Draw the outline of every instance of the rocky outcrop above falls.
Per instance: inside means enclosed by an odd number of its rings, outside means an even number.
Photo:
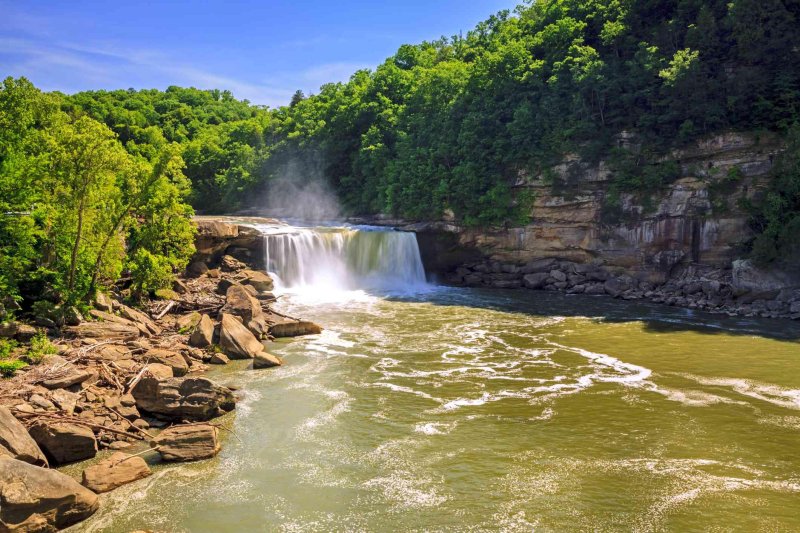
[[[264,244],[261,232],[254,228],[253,224],[280,225],[279,221],[273,219],[254,217],[237,218],[229,217],[194,217],[198,232],[195,243],[196,253],[189,268],[189,272],[198,275],[205,273],[208,269],[202,270],[205,265],[216,264],[226,255],[249,264],[253,264],[255,269],[263,269]]]

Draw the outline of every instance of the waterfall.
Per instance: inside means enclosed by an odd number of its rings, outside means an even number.
[[[372,289],[405,289],[425,285],[425,275],[415,234],[378,228],[364,227],[337,228],[333,227],[301,228],[285,226],[264,231],[266,261],[267,269],[274,274],[280,287],[290,289],[339,290]]]

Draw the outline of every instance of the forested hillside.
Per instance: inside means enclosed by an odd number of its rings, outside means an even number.
[[[95,91],[70,96],[40,93],[23,80],[7,80],[0,94],[0,156],[3,218],[0,224],[0,285],[16,294],[20,284],[51,278],[70,294],[90,293],[98,277],[112,278],[124,268],[139,274],[141,287],[161,285],[154,271],[178,268],[187,255],[189,229],[174,222],[190,213],[183,200],[205,213],[224,213],[248,206],[248,199],[290,167],[301,175],[321,175],[330,182],[348,214],[388,213],[414,219],[435,219],[450,211],[465,225],[522,224],[530,211],[529,198],[513,189],[520,175],[544,174],[567,153],[578,153],[589,162],[605,158],[614,164],[615,178],[607,199],[611,210],[621,191],[655,191],[678,176],[674,167],[657,161],[669,149],[722,130],[770,130],[788,136],[800,112],[800,1],[791,0],[543,0],[492,16],[466,34],[403,47],[373,71],[359,71],[346,83],[327,84],[309,98],[298,92],[289,106],[272,110],[237,100],[228,91],[191,89]],[[791,236],[800,222],[800,160],[792,151],[777,167],[773,188],[763,203],[753,207],[753,225],[763,234],[755,249],[765,261],[780,257],[793,243]],[[617,147],[614,138],[624,130],[638,137],[643,149],[634,153]],[[84,149],[99,161],[84,161]]]

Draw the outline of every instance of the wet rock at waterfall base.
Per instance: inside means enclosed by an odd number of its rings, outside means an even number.
[[[263,271],[245,270],[242,273],[245,277],[242,283],[251,286],[260,293],[272,291],[274,288],[274,283],[271,277]]]
[[[267,319],[271,321],[276,320],[269,327],[269,334],[276,338],[287,338],[301,336],[318,334],[322,332],[322,328],[313,322],[307,321],[288,319],[272,315]]]
[[[221,449],[218,436],[218,430],[215,426],[199,424],[201,425],[175,426],[165,429],[151,444],[159,453],[164,461],[173,462],[186,462],[212,458],[218,454]]]
[[[82,477],[82,485],[97,493],[108,492],[122,486],[150,476],[152,472],[143,458],[117,452],[108,458],[93,465],[84,470]]]
[[[65,464],[80,461],[94,457],[98,450],[96,438],[92,430],[85,426],[68,422],[48,421],[43,420],[33,424],[29,431],[31,436],[53,464]]]
[[[220,325],[220,346],[225,354],[233,359],[251,359],[264,350],[263,346],[250,331],[231,314],[223,313]]]
[[[268,352],[263,351],[254,357],[253,364],[253,369],[261,369],[270,368],[283,365],[283,361],[278,357],[268,353]]]
[[[96,494],[82,486],[70,477],[57,471],[36,466],[10,458],[0,456],[0,531],[41,532],[50,532],[66,528],[88,518],[99,509],[99,500]]]
[[[142,411],[170,419],[205,421],[221,415],[235,407],[235,399],[231,390],[215,383],[205,378],[181,378],[159,379],[153,376],[146,375],[133,387],[132,394],[136,401],[137,408]]]

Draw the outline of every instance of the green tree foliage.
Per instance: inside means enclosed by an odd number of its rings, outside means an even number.
[[[637,133],[648,157],[618,174],[612,194],[653,192],[656,183],[666,183],[670,169],[659,169],[655,162],[671,147],[723,129],[768,129],[785,131],[797,117],[800,109],[800,71],[786,66],[800,63],[800,8],[794,0],[538,0],[492,16],[466,34],[403,47],[374,70],[356,72],[347,83],[325,84],[315,96],[297,91],[288,106],[271,111],[236,100],[229,93],[172,87],[164,91],[100,91],[74,95],[63,105],[82,109],[114,130],[129,152],[152,155],[152,147],[163,139],[181,144],[192,186],[191,201],[196,208],[208,213],[230,212],[245,205],[265,183],[290,169],[308,176],[322,174],[333,186],[348,212],[356,214],[388,213],[416,219],[436,218],[449,211],[467,225],[522,223],[530,211],[530,199],[519,193],[523,176],[540,175],[569,152],[593,159],[613,157],[615,135],[625,130]]]
[[[800,188],[800,125],[795,125],[789,132],[787,149],[776,162],[769,188],[757,205],[751,207],[753,212],[752,225],[757,234],[753,244],[753,259],[762,264],[777,263],[782,266],[797,269],[800,264]]]
[[[127,151],[108,127],[81,112],[64,112],[62,96],[42,94],[26,80],[8,78],[0,89],[0,174],[0,288],[6,298],[45,298],[55,303],[81,301],[91,296],[97,287],[117,280],[124,269],[141,269],[137,257],[148,265],[153,262],[134,252],[144,249],[170,267],[169,274],[183,267],[193,251],[192,209],[182,201],[188,192],[188,182],[182,172],[183,165],[179,148],[156,135],[147,153]],[[162,274],[161,285],[169,282]]]
[[[623,194],[635,194],[644,200],[677,177],[678,168],[659,162],[670,149],[712,133],[732,129],[787,132],[800,113],[800,42],[800,3],[792,0],[538,0],[492,16],[465,34],[403,47],[373,70],[357,71],[347,82],[326,84],[314,96],[296,92],[289,105],[273,110],[234,99],[229,91],[171,87],[166,90],[91,91],[69,96],[41,93],[24,80],[5,80],[0,101],[0,291],[15,298],[35,288],[52,287],[53,300],[81,298],[125,270],[132,273],[135,291],[142,293],[162,287],[191,253],[190,203],[204,213],[229,213],[251,205],[271,180],[290,174],[327,179],[349,214],[391,214],[413,219],[433,219],[451,213],[465,225],[510,225],[525,222],[532,208],[524,185],[529,176],[550,176],[552,167],[570,153],[591,161],[606,159],[614,171],[605,214],[617,217]],[[785,228],[794,227],[790,163],[784,163],[753,224],[767,236],[755,243],[755,252],[766,260],[781,256],[790,244]],[[642,145],[634,153],[616,145],[621,132],[633,132]],[[567,189],[572,178],[554,185]]]

